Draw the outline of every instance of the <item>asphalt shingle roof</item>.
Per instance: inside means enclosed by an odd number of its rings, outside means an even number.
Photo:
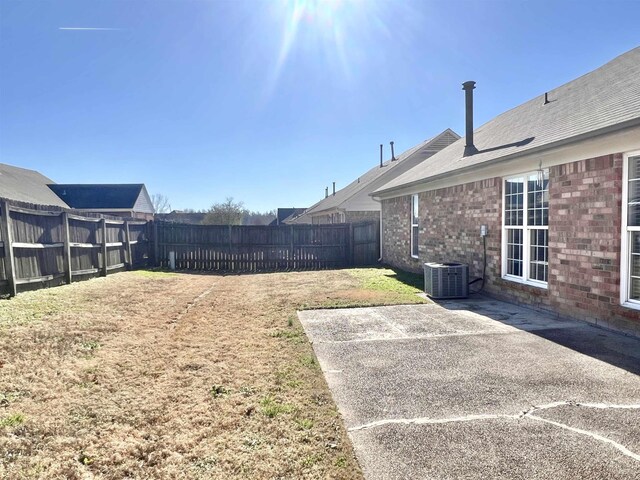
[[[144,185],[142,184],[53,184],[48,186],[73,209],[132,209]]]
[[[452,141],[447,138],[458,138],[457,134],[451,130],[447,129],[436,136],[425,141],[409,149],[397,156],[395,161],[388,160],[384,162],[382,168],[378,165],[368,171],[346,186],[322,200],[308,209],[305,214],[311,214],[343,206],[344,203],[357,194],[371,186],[372,183],[384,176],[392,177],[394,170],[404,163],[409,162],[416,164],[428,158]],[[437,142],[443,139],[446,143]]]
[[[474,142],[479,152],[471,156],[463,157],[465,142],[464,137],[436,154],[427,162],[420,164],[377,189],[376,194],[390,194],[395,190],[489,162],[500,161],[543,147],[550,147],[613,129],[640,124],[640,47],[636,47],[595,70],[548,92],[549,103],[545,105],[544,94],[498,116],[474,130]]]
[[[0,197],[23,202],[44,205],[51,205],[65,208],[69,207],[60,198],[51,191],[48,185],[52,183],[52,180],[36,171],[5,164],[0,164]]]

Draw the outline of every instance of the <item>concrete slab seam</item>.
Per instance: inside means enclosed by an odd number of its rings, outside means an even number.
[[[525,416],[525,418],[543,422],[557,427],[588,436],[596,440],[610,444],[624,454],[640,462],[640,455],[634,453],[621,444],[596,433],[576,428],[557,422],[539,417],[530,414]]]
[[[615,441],[596,433],[580,429],[534,415],[535,412],[546,410],[563,406],[573,406],[585,408],[606,409],[640,409],[640,404],[618,405],[614,404],[592,403],[580,403],[572,401],[559,401],[534,407],[519,414],[488,414],[470,415],[459,417],[455,417],[440,419],[435,419],[424,417],[405,419],[395,419],[381,420],[362,425],[356,427],[348,428],[349,433],[360,431],[393,424],[410,425],[429,425],[475,421],[498,419],[513,419],[517,420],[526,419],[543,422],[551,425],[577,433],[588,436],[596,440],[609,444],[627,456],[637,461],[640,461],[640,455],[633,452],[628,449],[623,445]]]

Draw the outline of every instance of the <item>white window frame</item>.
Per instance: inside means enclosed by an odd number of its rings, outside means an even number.
[[[412,258],[419,258],[419,245],[417,244],[418,240],[418,235],[414,233],[414,229],[419,229],[419,196],[420,195],[416,194],[411,195],[410,210],[410,234],[411,238],[410,243],[410,253]],[[418,218],[417,223],[414,223],[414,202],[418,214]],[[418,254],[414,254],[414,244],[417,246],[416,250],[418,250]]]
[[[630,278],[631,248],[630,242],[631,232],[640,232],[640,226],[628,226],[628,210],[629,192],[628,188],[629,178],[629,158],[640,156],[640,150],[626,153],[623,156],[623,171],[621,221],[621,254],[620,277],[620,302],[623,306],[634,309],[640,310],[640,301],[631,299],[629,290],[631,286]]]
[[[548,282],[531,279],[529,278],[530,268],[530,257],[531,243],[530,234],[531,230],[548,230],[548,225],[544,226],[540,225],[528,225],[528,192],[528,177],[532,175],[537,175],[539,171],[530,171],[507,177],[503,177],[502,182],[502,257],[502,278],[514,282],[533,286],[544,289],[548,289]],[[514,226],[506,225],[506,203],[505,199],[506,191],[506,182],[514,179],[523,179],[523,225],[519,226]],[[506,273],[508,270],[507,258],[508,246],[507,242],[508,238],[508,230],[519,229],[523,230],[522,277]],[[549,252],[548,240],[548,232],[547,235],[547,252]],[[548,176],[549,169],[544,169]],[[551,270],[548,265],[548,272]]]

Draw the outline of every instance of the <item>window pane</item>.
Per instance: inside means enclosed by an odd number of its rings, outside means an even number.
[[[523,219],[524,183],[524,179],[520,178],[507,180],[505,182],[505,196],[504,200],[505,208],[505,225],[522,225]]]
[[[629,160],[629,179],[640,179],[640,156],[636,156],[634,157],[630,157]]]
[[[640,300],[640,279],[636,278],[632,278],[631,281],[629,296],[631,300]]]
[[[418,254],[418,228],[419,227],[416,226],[412,227],[412,242],[411,249],[412,255],[417,256]]]
[[[631,276],[640,277],[640,254],[632,254],[631,259],[631,269],[630,274]]]
[[[509,229],[507,232],[507,274],[518,276],[522,276],[522,262],[523,256],[522,233],[522,229]]]
[[[528,202],[527,211],[527,225],[534,226],[544,226],[548,225],[548,170],[545,170],[540,178],[538,175],[530,175],[527,182],[528,192],[527,198]]]
[[[529,273],[530,279],[540,281],[547,282],[548,263],[547,259],[548,255],[548,231],[532,229],[530,232],[530,252]]]
[[[418,195],[413,195],[412,198],[412,225],[417,225],[418,223]]]
[[[628,161],[628,171],[629,175],[628,190],[628,226],[640,226],[640,156],[630,157]]]
[[[640,254],[640,232],[633,232],[631,235],[631,252],[634,253]]]

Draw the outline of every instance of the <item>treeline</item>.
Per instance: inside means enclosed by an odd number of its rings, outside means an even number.
[[[164,220],[182,223],[213,225],[267,225],[277,218],[275,210],[263,212],[257,211],[251,211],[245,208],[243,202],[236,202],[232,197],[228,197],[224,202],[216,203],[212,205],[209,209],[203,210],[186,209],[179,211],[174,211],[164,214],[160,218]]]

